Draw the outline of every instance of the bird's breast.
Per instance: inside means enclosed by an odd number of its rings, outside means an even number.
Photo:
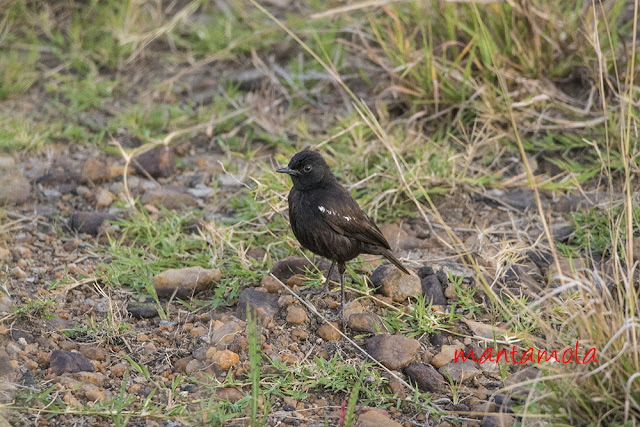
[[[345,262],[356,257],[360,253],[361,245],[359,241],[347,237],[337,232],[325,221],[324,216],[339,215],[312,195],[304,192],[292,190],[289,196],[289,214],[292,230],[297,239],[303,247],[323,257],[340,262]]]

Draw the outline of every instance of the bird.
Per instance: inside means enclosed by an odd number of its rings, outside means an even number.
[[[279,168],[275,172],[287,174],[291,177],[293,184],[288,196],[289,218],[292,230],[301,246],[320,256],[330,260],[331,264],[322,291],[327,291],[330,278],[336,265],[340,276],[341,293],[340,316],[342,318],[344,299],[344,276],[347,262],[362,254],[382,255],[406,275],[411,273],[393,253],[387,240],[371,218],[363,211],[347,189],[340,184],[323,157],[317,151],[303,150],[293,156],[286,167]]]

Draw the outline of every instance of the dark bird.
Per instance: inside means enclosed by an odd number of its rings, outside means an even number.
[[[344,297],[344,275],[346,268],[345,263],[363,253],[383,256],[406,274],[410,273],[393,254],[389,244],[380,230],[373,221],[360,207],[347,190],[338,181],[321,155],[314,151],[304,150],[294,155],[287,167],[281,168],[275,172],[285,173],[291,176],[294,185],[288,196],[289,214],[292,231],[302,246],[314,253],[332,261],[323,289],[326,292],[331,275],[336,265],[340,274],[341,294],[340,314],[342,312]]]

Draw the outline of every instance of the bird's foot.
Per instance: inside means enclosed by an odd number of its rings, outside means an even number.
[[[335,292],[329,292],[329,280],[326,280],[321,288],[314,289],[310,289],[309,293],[312,295],[323,295],[327,294],[332,295],[337,295],[337,293]]]

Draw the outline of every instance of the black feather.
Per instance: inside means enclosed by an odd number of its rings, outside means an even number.
[[[359,206],[347,190],[338,181],[321,155],[313,151],[305,150],[296,154],[285,168],[278,169],[277,172],[290,174],[294,185],[288,196],[290,222],[294,234],[303,247],[333,262],[332,267],[337,264],[341,277],[341,287],[344,294],[344,279],[345,263],[363,253],[383,256],[405,273],[410,273],[395,256],[392,252],[389,244],[380,230],[373,221]]]

